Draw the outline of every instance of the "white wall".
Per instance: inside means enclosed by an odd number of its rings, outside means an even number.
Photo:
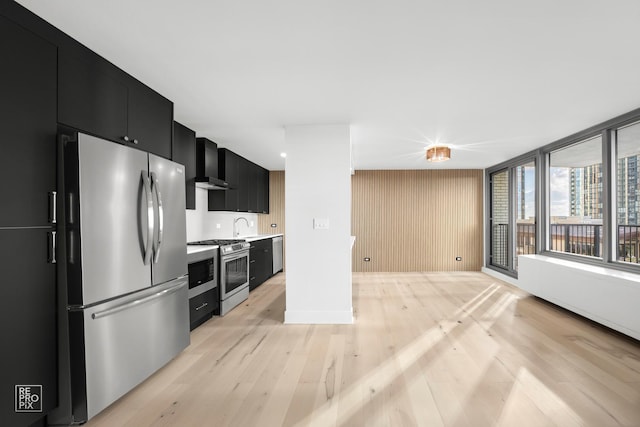
[[[351,175],[351,152],[350,129],[348,125],[328,125],[324,126],[295,126],[286,128],[285,144],[287,156],[286,160],[285,201],[286,241],[286,300],[285,323],[353,323],[351,277]],[[314,219],[328,220],[329,229],[314,229]]]
[[[253,213],[227,212],[208,211],[208,192],[206,189],[196,188],[196,210],[186,210],[187,234],[187,242],[209,239],[224,238],[233,238],[233,222],[235,218],[244,217],[249,221],[249,228],[244,221],[238,221],[237,227],[241,237],[257,235],[257,214]]]
[[[637,306],[640,299],[640,275],[602,267],[588,265],[541,255],[521,255],[518,260],[519,266],[518,279],[508,278],[489,269],[483,269],[484,272],[503,279],[530,293],[634,338],[640,339],[640,311]]]

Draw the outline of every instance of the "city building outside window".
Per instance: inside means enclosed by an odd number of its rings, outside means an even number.
[[[614,236],[617,240],[615,246],[617,250],[616,257],[617,261],[638,264],[640,260],[639,235],[640,227],[639,223],[640,219],[640,178],[638,170],[640,155],[640,123],[635,123],[615,130],[616,150],[616,189],[615,193],[616,219],[616,226],[614,230]]]
[[[548,209],[549,215],[548,246],[551,251],[562,252],[597,258],[602,258],[603,211],[602,136],[600,135],[551,152],[549,156],[549,204]]]
[[[515,250],[516,256],[514,260],[514,268],[517,272],[518,266],[518,255],[531,254],[536,254],[536,218],[535,163],[534,161],[515,167],[516,189],[515,218],[516,230],[515,234],[516,238],[516,245]]]

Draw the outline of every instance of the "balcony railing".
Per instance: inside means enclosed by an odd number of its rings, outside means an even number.
[[[597,224],[551,224],[550,243],[550,250],[555,251],[564,252],[596,257],[601,257],[602,235],[601,230],[603,225]]]
[[[618,225],[618,261],[636,263],[640,263],[640,244],[639,240],[640,234],[640,225]]]
[[[602,245],[602,224],[550,224],[550,249],[554,251],[563,252],[595,257],[602,257],[601,251]],[[633,263],[640,263],[640,225],[618,225],[618,248],[617,261]],[[509,224],[494,224],[492,232],[492,264],[507,268],[508,231]],[[524,223],[516,223],[516,255],[536,253],[536,224]]]
[[[536,224],[532,223],[516,223],[516,255],[529,254],[536,254]]]
[[[494,224],[492,231],[492,241],[491,264],[497,266],[504,268],[508,268],[508,259],[507,255],[508,241],[508,224]]]

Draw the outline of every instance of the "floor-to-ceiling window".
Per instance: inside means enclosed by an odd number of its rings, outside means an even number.
[[[525,254],[536,254],[536,184],[535,186],[536,175],[535,162],[531,161],[515,167],[515,215],[515,251],[514,268],[517,272],[517,256]]]
[[[489,191],[490,196],[489,205],[489,237],[490,243],[488,249],[489,254],[488,265],[501,269],[510,274],[515,275],[518,267],[517,255],[536,253],[536,174],[534,157],[531,156],[524,160],[520,159],[504,165],[495,170],[488,171]]]
[[[594,257],[602,257],[603,195],[602,143],[602,137],[598,135],[569,146],[551,152],[549,156],[549,227],[548,234],[550,250]]]
[[[491,200],[490,213],[490,264],[496,267],[505,269],[509,269],[509,252],[508,248],[509,240],[509,205],[510,201],[509,192],[509,170],[505,169],[491,174],[490,177]]]
[[[588,264],[607,266],[640,274],[640,109],[638,109],[542,147],[535,151],[486,169],[487,189],[487,227],[486,266],[517,276],[519,255],[542,254]]]
[[[636,264],[640,262],[640,250],[639,246],[640,228],[640,173],[638,169],[640,157],[640,123],[635,123],[617,129],[614,134],[616,150],[616,187],[614,204],[616,208],[616,226],[612,234],[615,239],[616,255],[615,260],[622,262]]]

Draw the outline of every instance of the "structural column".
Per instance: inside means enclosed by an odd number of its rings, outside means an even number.
[[[351,269],[351,150],[350,127],[346,125],[324,125],[320,126],[294,126],[286,128],[285,206],[286,234],[286,300],[285,323],[332,324],[353,322]]]

